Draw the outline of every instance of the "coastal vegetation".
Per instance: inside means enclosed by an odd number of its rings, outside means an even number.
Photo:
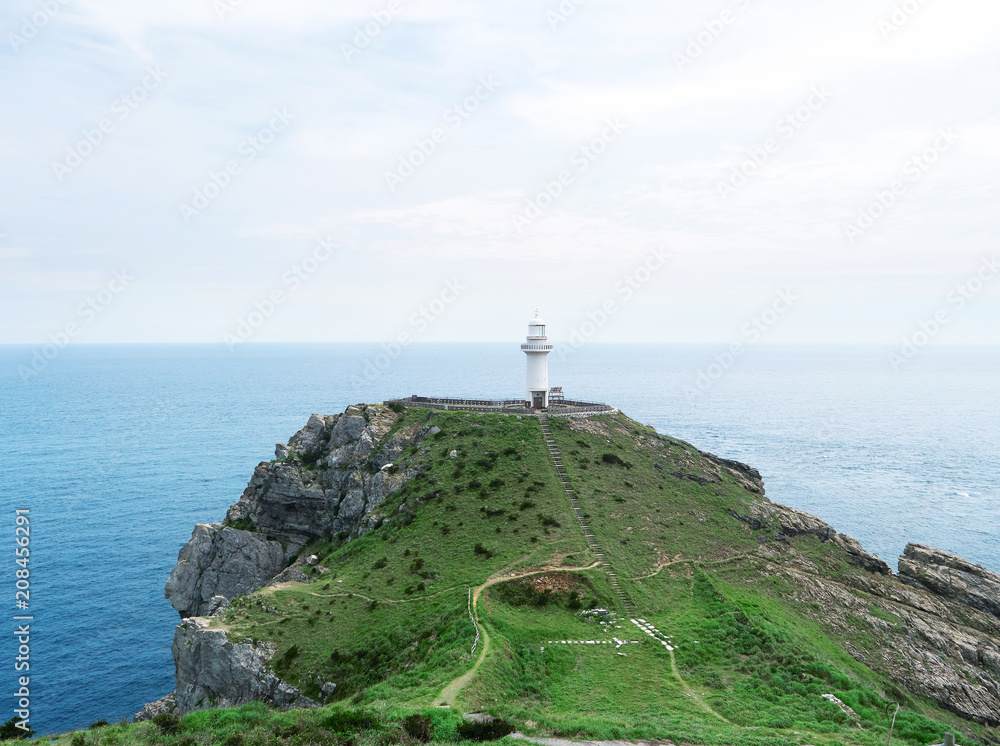
[[[317,708],[283,712],[258,702],[227,709],[206,709],[135,724],[103,725],[52,739],[66,746],[152,744],[173,745],[449,743],[526,735],[584,740],[657,740],[693,744],[923,745],[940,742],[945,731],[959,732],[961,742],[999,743],[997,729],[906,685],[918,663],[902,646],[925,598],[901,584],[882,562],[817,519],[767,502],[759,475],[748,467],[706,454],[615,412],[578,419],[549,419],[552,437],[581,512],[575,515],[536,417],[404,408],[359,470],[374,475],[387,468],[378,452],[395,434],[421,432],[391,462],[405,481],[379,504],[371,529],[354,535],[316,535],[299,553],[298,570],[308,582],[281,581],[234,599],[206,628],[223,631],[231,643],[269,651],[273,673],[316,703]],[[322,476],[326,451],[285,458]],[[963,624],[978,624],[978,612],[957,610]]]

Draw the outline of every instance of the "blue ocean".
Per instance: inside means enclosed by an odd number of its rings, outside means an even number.
[[[0,347],[0,433],[5,452],[0,460],[0,520],[5,520],[2,570],[9,620],[14,614],[14,508],[31,510],[31,725],[42,734],[125,718],[174,688],[170,643],[178,616],[163,598],[163,585],[195,523],[219,521],[241,493],[258,461],[273,458],[273,447],[304,425],[310,413],[337,413],[350,404],[412,394],[501,398],[523,396],[524,359],[514,344],[413,345],[396,358],[380,357],[378,345],[244,345],[231,352],[224,346],[70,346],[26,382],[17,372],[35,352],[31,347]],[[639,421],[714,453],[747,462],[762,472],[770,499],[816,514],[893,564],[908,540],[930,544],[1000,571],[1000,349],[931,347],[894,372],[882,347],[755,347],[723,371],[713,347],[588,345],[569,354],[550,356],[550,384],[562,385],[568,398],[612,403]],[[4,704],[0,723],[13,715],[13,620],[0,646]]]

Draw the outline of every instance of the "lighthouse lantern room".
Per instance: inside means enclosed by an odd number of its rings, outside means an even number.
[[[553,349],[553,345],[548,343],[546,333],[545,322],[539,317],[537,309],[534,318],[529,321],[526,342],[521,345],[521,349],[526,355],[526,406],[535,409],[543,409],[548,407],[548,385],[547,356]]]

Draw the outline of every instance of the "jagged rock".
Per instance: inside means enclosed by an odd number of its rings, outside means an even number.
[[[343,465],[359,462],[366,458],[374,451],[376,446],[390,431],[398,418],[397,413],[387,409],[367,409],[368,419],[365,418],[363,409],[355,406],[347,409],[344,414],[335,417],[330,429],[328,440],[329,455],[323,460],[329,468],[337,468]],[[388,462],[390,457],[379,464]]]
[[[320,536],[354,531],[358,518],[374,509],[414,474],[405,472],[390,474],[386,472],[369,473],[362,469],[332,469],[315,474],[295,464],[286,463],[265,463],[258,466],[250,483],[240,500],[227,514],[227,522],[232,523],[244,519],[251,521],[260,530],[301,544]]]
[[[779,504],[765,500],[752,502],[748,507],[746,514],[729,513],[735,518],[747,524],[757,532],[770,528],[775,530],[775,538],[781,539],[804,535],[812,535],[823,541],[833,541],[845,550],[851,563],[873,573],[891,575],[892,571],[888,564],[876,556],[864,550],[861,544],[851,537],[839,533],[828,524],[817,517]]]
[[[167,596],[189,624],[177,627],[174,644],[177,679],[176,702],[182,712],[209,706],[226,706],[259,699],[280,707],[313,706],[314,702],[267,669],[274,648],[227,640],[222,629],[208,629],[204,615],[225,609],[225,599],[250,593],[272,582],[309,581],[307,561],[291,562],[306,541],[327,535],[349,540],[376,528],[392,518],[381,504],[417,473],[406,469],[402,454],[439,430],[424,422],[395,430],[398,416],[388,408],[353,406],[338,416],[311,415],[306,426],[275,450],[280,461],[259,464],[241,499],[227,512],[226,523],[257,529],[253,532],[217,525],[199,525],[180,555],[167,587]],[[763,482],[755,468],[684,447],[675,476],[714,484],[735,479],[750,494],[730,514],[750,526],[763,542],[755,552],[766,574],[786,576],[789,596],[821,624],[833,629],[850,654],[907,691],[932,699],[963,717],[991,725],[1000,724],[1000,576],[952,555],[918,545],[908,545],[896,577],[887,564],[818,518],[765,500]],[[595,430],[609,425],[583,420],[570,422],[572,428]],[[333,685],[316,678],[324,702],[331,697]],[[412,500],[399,508],[405,521],[420,503]],[[830,552],[811,552],[818,539]],[[637,442],[663,437],[639,433]],[[836,566],[836,573],[822,566],[825,557]],[[394,473],[381,467],[391,463],[403,467]]]
[[[932,700],[963,717],[993,726],[1000,724],[1000,679],[995,675],[1000,669],[1000,619],[975,608],[941,596],[925,588],[904,585],[902,575],[873,572],[862,567],[839,580],[814,571],[799,569],[793,556],[782,556],[774,562],[790,580],[791,596],[797,601],[813,606],[817,620],[841,637],[857,635],[859,627],[878,644],[859,647],[848,641],[844,646],[853,657],[885,675],[901,688]]]
[[[859,718],[856,712],[849,706],[833,694],[822,694],[821,697],[838,706],[849,717],[853,720],[858,721]]]
[[[262,701],[282,709],[318,706],[315,702],[268,670],[268,663],[276,650],[271,644],[234,643],[228,640],[226,632],[220,629],[209,629],[210,619],[192,617],[176,627],[172,650],[177,674],[176,705],[181,716],[193,711],[213,707],[235,707],[254,701]]]
[[[225,596],[219,595],[215,595],[209,600],[205,615],[211,617],[223,613],[231,607],[230,601]]]
[[[270,585],[287,582],[298,582],[302,583],[309,582],[309,578],[305,574],[298,566],[292,566],[284,570],[272,579]]]
[[[908,543],[899,559],[899,574],[902,581],[913,586],[925,588],[945,598],[951,598],[1000,618],[1000,575],[955,555],[923,545]]]
[[[171,693],[154,702],[145,704],[141,710],[133,716],[133,723],[135,723],[151,720],[159,714],[165,714],[174,713],[178,711],[175,694]]]
[[[875,555],[864,550],[860,542],[846,535],[838,533],[833,539],[847,552],[850,562],[870,572],[888,575],[893,575],[892,571],[888,564]]]
[[[748,465],[738,461],[726,459],[710,454],[704,454],[707,460],[719,466],[736,478],[743,488],[753,493],[763,496],[766,493],[762,477],[758,470]]]
[[[306,426],[296,433],[289,441],[288,445],[289,449],[301,453],[313,451],[322,446],[330,437],[325,432],[328,426],[327,418],[313,413],[309,419]]]
[[[414,474],[404,471],[392,473],[377,470],[397,458],[407,448],[425,438],[433,428],[411,425],[386,438],[399,416],[387,408],[351,406],[343,414],[326,417],[312,414],[307,425],[288,441],[289,452],[302,458],[289,458],[282,462],[264,462],[259,465],[239,501],[230,508],[226,517],[227,525],[245,521],[253,524],[258,530],[303,544],[319,536],[345,533],[359,535],[373,523],[363,520]]]
[[[220,596],[229,599],[252,592],[262,587],[287,565],[300,547],[292,542],[283,547],[282,542],[266,539],[257,534],[215,524],[197,524],[191,539],[180,551],[177,564],[165,585],[165,596],[183,618],[208,614],[212,607],[212,596]]]
[[[199,524],[179,554],[177,563],[166,585],[165,595],[184,619],[223,613],[232,599],[278,582],[309,582],[301,566],[291,564],[304,544],[316,537],[335,535],[360,536],[389,520],[377,511],[386,498],[417,473],[413,471],[378,468],[395,460],[409,447],[440,431],[437,427],[412,425],[389,435],[399,416],[389,408],[355,405],[338,416],[311,415],[305,427],[275,448],[276,461],[259,464],[240,500],[229,509],[224,524]],[[282,706],[300,697],[259,674],[257,684],[227,684],[216,681],[225,663],[224,651],[231,651],[252,668],[267,659],[259,649],[252,657],[242,646],[225,646],[214,641],[206,649],[212,655],[195,659],[187,651],[196,639],[188,635],[181,650],[175,638],[178,701],[183,712],[208,704],[198,702],[230,703],[258,698]]]

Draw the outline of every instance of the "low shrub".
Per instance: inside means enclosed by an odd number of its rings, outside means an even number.
[[[423,715],[418,714],[414,714],[405,718],[403,722],[403,728],[409,736],[421,742],[426,743],[432,740],[433,736],[433,725],[429,718]]]
[[[180,717],[175,713],[161,713],[153,717],[152,721],[162,735],[174,735],[180,732]]]
[[[458,733],[462,738],[475,741],[488,741],[497,740],[506,736],[514,731],[514,726],[508,722],[501,719],[492,719],[487,721],[465,721],[458,725]]]
[[[323,721],[323,726],[334,733],[354,733],[374,729],[378,724],[375,717],[361,710],[342,710],[331,712]]]

